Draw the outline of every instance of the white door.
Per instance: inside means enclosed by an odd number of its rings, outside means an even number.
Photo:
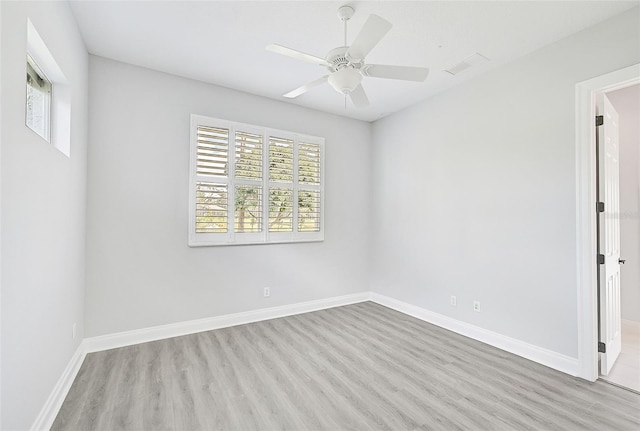
[[[599,253],[604,255],[604,263],[600,265],[600,341],[604,343],[606,351],[600,354],[600,374],[608,375],[621,350],[620,278],[620,226],[619,203],[619,146],[618,137],[619,131],[618,114],[604,94],[601,102],[600,99],[597,107],[598,115],[603,115],[603,124],[598,127],[599,179],[599,200],[604,203],[604,212],[600,213],[599,224],[600,228],[599,247]]]

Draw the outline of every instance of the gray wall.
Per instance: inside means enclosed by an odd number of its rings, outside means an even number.
[[[620,131],[619,141],[620,145],[620,193],[621,257],[626,260],[626,264],[621,267],[621,313],[623,319],[640,322],[640,84],[631,87],[607,94],[619,115]]]
[[[374,242],[371,281],[372,290],[430,310],[568,356],[577,357],[577,336],[575,138],[575,83],[640,62],[640,33],[638,23],[638,7],[628,12],[526,56],[402,112],[374,123],[373,175]],[[481,313],[472,311],[473,300],[481,301]],[[458,307],[449,306],[450,295],[457,295]]]
[[[368,276],[370,193],[370,124],[296,107],[292,105],[105,59],[90,56],[90,145],[88,157],[88,189],[86,322],[87,336],[93,336],[312,300],[366,291]],[[187,243],[189,126],[191,113],[326,137],[326,160],[325,241],[318,243],[188,248]],[[264,286],[271,286],[271,298],[262,298]]]
[[[29,429],[70,360],[83,336],[83,306],[85,231],[88,57],[67,2],[10,2],[2,1],[0,5],[2,12],[1,30],[2,34],[1,120],[2,126],[1,192],[2,196],[1,254],[2,312],[1,357],[2,429],[11,430]],[[71,98],[71,158],[67,157],[25,126],[25,90],[27,17],[31,20],[70,84]],[[77,337],[72,339],[72,324],[77,323]]]

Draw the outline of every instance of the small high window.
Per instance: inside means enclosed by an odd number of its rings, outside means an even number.
[[[26,125],[48,142],[50,142],[51,120],[51,105],[52,85],[35,61],[29,56],[27,56],[26,93]]]
[[[71,95],[70,84],[43,40],[29,19],[27,19],[26,74],[25,125],[66,156],[70,158],[71,144]]]

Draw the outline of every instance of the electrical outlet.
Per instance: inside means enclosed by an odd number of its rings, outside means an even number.
[[[478,301],[474,301],[473,306],[473,310],[477,312],[480,312],[480,302]]]
[[[450,305],[453,306],[457,306],[457,300],[456,296],[451,296],[450,301]]]
[[[270,297],[270,289],[269,287],[265,287],[264,290],[263,295],[264,293],[264,297]]]
[[[72,326],[72,339],[75,340],[76,336],[76,323],[73,323]]]

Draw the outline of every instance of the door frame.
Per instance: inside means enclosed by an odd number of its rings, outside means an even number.
[[[575,96],[576,176],[576,231],[578,344],[578,377],[592,381],[599,377],[597,344],[598,340],[598,331],[597,262],[596,257],[597,253],[596,172],[596,138],[595,121],[596,111],[595,107],[597,94],[619,89],[640,83],[640,63],[575,84],[576,86]]]

